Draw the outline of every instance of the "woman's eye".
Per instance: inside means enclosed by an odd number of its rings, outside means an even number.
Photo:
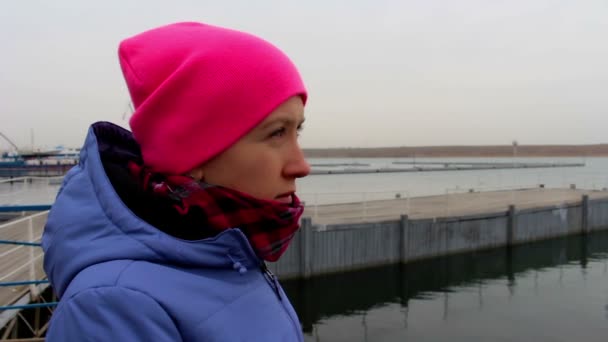
[[[291,128],[283,127],[281,127],[275,130],[270,133],[269,137],[272,138],[280,138],[288,134],[288,129],[291,130]],[[298,136],[299,136],[303,128],[303,126],[301,125],[297,127],[295,132],[297,137]]]
[[[273,137],[281,137],[285,134],[286,130],[284,127],[282,127],[272,132],[270,136]]]

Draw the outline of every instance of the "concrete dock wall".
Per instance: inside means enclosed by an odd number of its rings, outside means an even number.
[[[582,233],[582,220],[581,205],[574,205],[572,206],[562,206],[524,210],[517,213],[517,223],[514,230],[514,243],[523,243],[528,242],[572,234]]]
[[[381,222],[377,223],[352,225],[346,229],[333,229],[322,232],[313,232],[311,241],[313,247],[310,259],[310,269],[313,274],[341,271],[359,267],[359,265],[369,266],[400,262],[400,236],[402,229],[399,221]]]
[[[282,278],[307,278],[312,276],[370,267],[384,264],[405,263],[417,260],[460,253],[525,243],[567,235],[579,234],[608,229],[608,199],[590,200],[585,194],[579,203],[520,210],[512,206],[501,212],[436,219],[421,219],[411,220],[405,215],[401,219],[380,222],[317,226],[308,218],[303,218],[302,227],[296,235],[290,247],[281,260],[268,266]]]
[[[588,216],[588,232],[596,231],[606,229],[606,225],[608,221],[608,199],[601,200],[597,200],[589,201]]]
[[[507,217],[506,212],[494,214],[452,218],[441,220],[426,219],[422,220],[409,220],[406,228],[407,242],[404,246],[404,262],[427,258],[500,246],[505,244],[506,238],[506,227]]]

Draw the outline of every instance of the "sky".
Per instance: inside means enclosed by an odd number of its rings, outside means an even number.
[[[608,0],[423,0],[417,1],[397,0],[219,1],[113,0],[93,1],[71,0],[1,0],[0,8],[0,130],[21,148],[63,146],[77,147],[81,145],[90,123],[107,120],[128,128],[129,97],[117,60],[117,46],[121,40],[153,27],[180,21],[198,21],[246,31],[269,40],[288,54],[300,70],[309,92],[305,128],[300,139],[304,148],[454,145],[506,145],[515,140],[520,144],[608,144]],[[0,139],[0,150],[9,145]]]

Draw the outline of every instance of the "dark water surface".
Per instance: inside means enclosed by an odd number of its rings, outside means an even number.
[[[582,341],[608,341],[608,233],[598,233],[585,237],[578,236],[519,246],[511,250],[501,249],[460,255],[403,265],[378,268],[345,274],[321,277],[306,281],[286,281],[284,286],[302,321],[307,341]]]

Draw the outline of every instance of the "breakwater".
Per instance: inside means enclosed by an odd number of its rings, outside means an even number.
[[[358,165],[358,166],[347,164],[313,164],[312,175],[349,174],[388,173],[417,172],[454,171],[498,170],[501,169],[527,169],[550,168],[585,167],[585,163],[529,163],[513,162],[509,163],[505,162],[441,162],[418,162],[400,161],[391,163],[394,165],[406,165],[409,167],[369,167],[372,165]],[[339,167],[343,167],[334,169],[330,167]]]

